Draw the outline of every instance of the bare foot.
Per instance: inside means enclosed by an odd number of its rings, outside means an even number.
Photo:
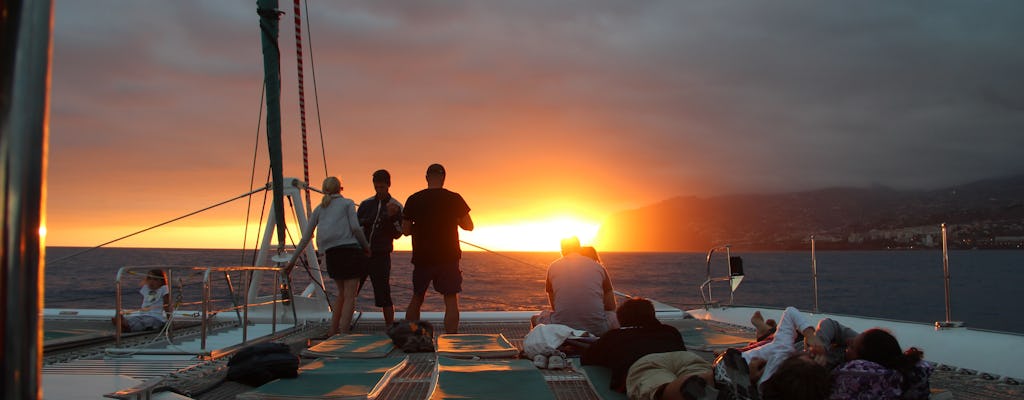
[[[772,326],[766,323],[760,311],[755,311],[751,318],[751,324],[755,327],[756,333],[756,337],[760,338],[761,337],[766,335],[772,330]]]

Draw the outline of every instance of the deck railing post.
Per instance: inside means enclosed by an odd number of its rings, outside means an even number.
[[[243,343],[247,342],[247,332],[248,320],[249,300],[247,295],[245,295],[243,301],[242,339]],[[252,276],[252,270],[243,271],[244,281],[243,287],[247,287],[251,284]]]
[[[815,239],[814,235],[810,235],[811,249],[812,273],[813,284],[814,300],[814,312],[819,313],[818,281],[818,277],[816,265],[816,256]]]
[[[119,269],[115,283],[116,289],[115,300],[116,298],[115,311],[115,346],[120,346],[123,326],[122,295],[122,284],[121,280],[126,268],[123,267]]]
[[[948,253],[947,226],[945,222],[940,225],[941,230],[943,266],[945,301],[945,322],[935,322],[936,329],[952,328],[964,326],[962,321],[952,321],[951,314],[951,306],[950,275]]]
[[[211,293],[210,286],[210,268],[207,268],[203,276],[202,295],[202,308],[201,335],[201,350],[205,351],[207,339],[207,330],[209,326],[208,322],[209,314],[209,305]]]

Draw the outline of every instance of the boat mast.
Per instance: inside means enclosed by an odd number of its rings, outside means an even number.
[[[0,268],[0,340],[2,344],[3,382],[0,391],[6,399],[37,399],[41,397],[42,324],[40,317],[44,298],[45,236],[41,228],[45,227],[45,185],[48,127],[52,16],[52,3],[48,1],[15,1],[0,1],[0,65],[0,166],[0,184],[6,189],[0,204],[3,208],[3,253]]]
[[[272,172],[273,210],[278,240],[278,253],[282,252],[285,244],[285,233],[283,195],[283,186],[281,130],[281,112],[280,103],[281,89],[280,66],[280,49],[278,45],[280,13],[277,0],[258,0],[258,13],[260,17],[260,25],[264,63],[264,79],[266,91],[267,117],[267,129],[268,147]]]

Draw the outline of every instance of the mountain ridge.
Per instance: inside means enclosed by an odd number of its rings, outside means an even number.
[[[865,188],[838,187],[774,194],[735,194],[707,197],[677,196],[643,207],[615,214],[603,223],[599,231],[597,243],[611,251],[704,251],[714,245],[729,244],[755,250],[789,250],[809,248],[809,237],[815,234],[816,242],[821,248],[860,249],[934,247],[940,244],[940,224],[945,223],[950,227],[950,246],[964,248],[987,247],[1017,247],[1011,239],[1007,244],[1005,239],[1024,235],[1024,174],[1007,177],[986,179],[939,189],[923,190],[902,190],[876,185]]]

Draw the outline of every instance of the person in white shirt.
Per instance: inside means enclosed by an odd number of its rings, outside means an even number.
[[[126,332],[136,332],[161,329],[167,321],[165,313],[170,312],[169,290],[166,285],[165,271],[158,269],[148,271],[142,282],[142,286],[138,292],[144,297],[139,310],[121,316],[121,331]],[[113,317],[111,323],[117,324],[118,317]]]
[[[353,313],[360,280],[366,273],[367,259],[371,254],[370,246],[359,223],[353,201],[341,195],[342,186],[339,178],[332,176],[324,180],[322,188],[324,194],[321,204],[314,209],[295,252],[285,268],[286,273],[290,272],[306,245],[311,241],[315,229],[317,233],[317,248],[324,253],[326,268],[330,277],[335,280],[339,293],[333,309],[331,325],[328,331],[328,337],[340,333],[350,333]]]

